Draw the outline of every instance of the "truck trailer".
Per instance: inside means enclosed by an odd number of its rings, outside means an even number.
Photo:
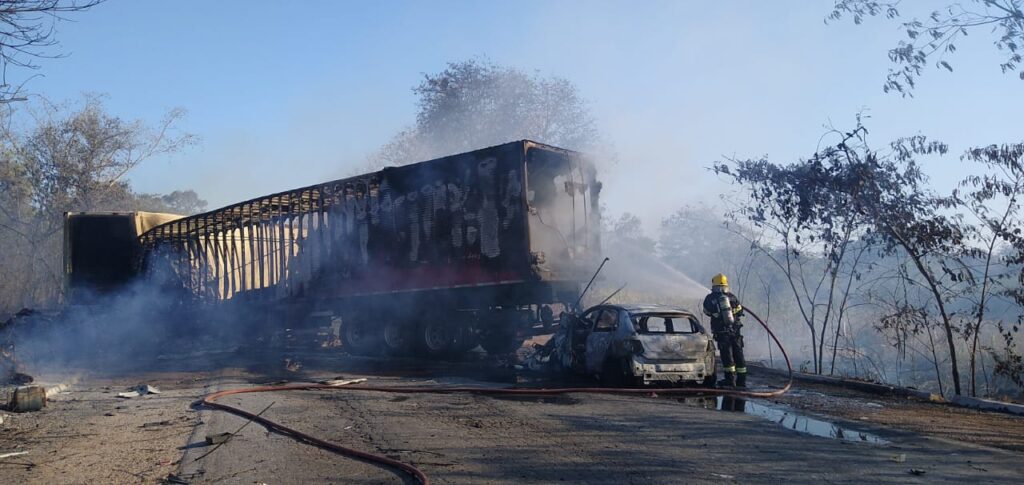
[[[148,280],[172,289],[192,300],[183,306],[205,314],[204,319],[245,317],[254,336],[306,328],[317,317],[340,321],[341,346],[357,354],[447,354],[463,352],[480,344],[489,352],[505,353],[517,348],[531,328],[550,326],[557,311],[571,306],[600,259],[600,185],[593,165],[579,153],[525,140],[272,194],[158,225],[140,236],[142,255],[139,265]]]

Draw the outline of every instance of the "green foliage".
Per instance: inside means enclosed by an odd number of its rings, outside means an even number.
[[[136,210],[151,212],[159,212],[183,215],[194,215],[205,211],[207,206],[207,201],[200,198],[196,192],[192,190],[177,190],[167,194],[136,194],[133,205]]]
[[[399,165],[500,144],[521,139],[528,139],[569,149],[586,150],[599,146],[601,138],[590,110],[574,85],[566,79],[529,74],[515,68],[499,66],[485,61],[469,60],[450,63],[439,73],[424,75],[423,81],[412,90],[418,98],[418,109],[415,125],[399,133],[374,156],[371,164],[375,166]]]

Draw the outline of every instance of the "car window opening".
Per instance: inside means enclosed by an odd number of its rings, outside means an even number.
[[[685,334],[700,333],[700,328],[693,319],[687,315],[679,314],[637,314],[631,316],[632,321],[638,333],[645,334]]]

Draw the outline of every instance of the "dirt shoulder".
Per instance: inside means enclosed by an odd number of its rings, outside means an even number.
[[[976,410],[939,403],[926,402],[918,399],[876,394],[823,384],[795,381],[793,389],[785,395],[772,401],[800,410],[820,415],[833,416],[852,421],[858,421],[871,425],[924,434],[940,438],[1016,451],[1024,453],[1024,417],[995,412]],[[772,386],[784,386],[785,379],[771,375],[756,375],[752,380],[759,385]]]

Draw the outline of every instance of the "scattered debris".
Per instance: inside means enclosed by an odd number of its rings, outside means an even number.
[[[8,410],[16,412],[25,412],[38,411],[46,406],[46,394],[45,389],[41,386],[23,386],[15,389],[8,406]]]
[[[298,372],[302,367],[302,363],[296,360],[289,358],[284,358],[284,365],[286,371],[293,372]]]
[[[908,470],[908,473],[918,476],[923,475],[927,472],[926,471],[921,469],[912,468]]]
[[[45,394],[48,399],[67,390],[68,386],[62,383],[55,386],[49,387],[51,388],[46,389]]]
[[[213,435],[206,435],[205,440],[208,445],[212,445],[221,444],[229,440],[233,435],[227,432],[217,434]]]
[[[22,451],[20,452],[12,452],[0,454],[0,459],[4,459],[6,458],[25,455],[29,453],[29,451]]]
[[[117,394],[117,397],[124,398],[128,399],[145,395],[150,394],[159,394],[162,392],[157,388],[146,384],[138,386],[134,391],[121,392]]]
[[[732,475],[722,474],[715,473],[710,474],[715,477],[723,479],[730,480],[736,478]]]
[[[360,383],[367,381],[367,378],[360,378],[356,379],[337,379],[321,381],[318,383],[331,386],[341,386]]]
[[[142,428],[148,428],[160,426],[164,426],[172,424],[172,422],[168,420],[164,420],[164,421],[153,422],[149,422],[145,423],[140,426]]]
[[[900,453],[891,456],[891,461],[898,463],[904,463],[906,460],[906,454],[904,453]]]

